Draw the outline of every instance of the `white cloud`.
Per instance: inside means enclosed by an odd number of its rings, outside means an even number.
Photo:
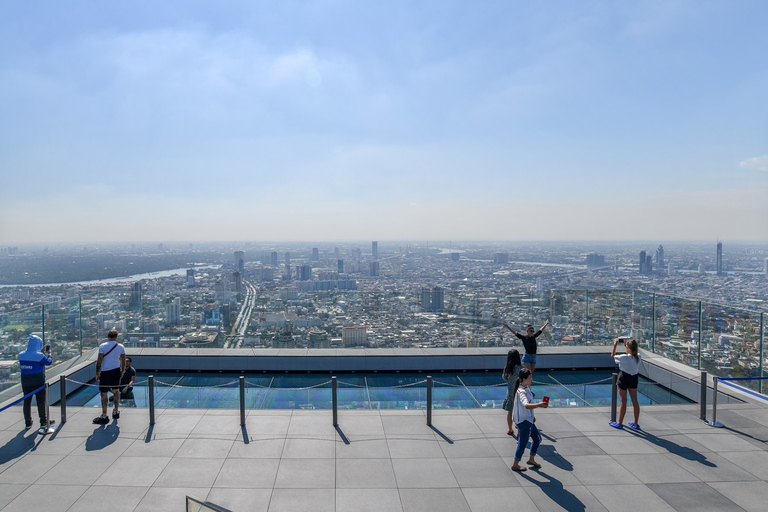
[[[749,158],[740,162],[740,167],[750,170],[754,170],[768,172],[768,155],[764,155],[756,157]]]

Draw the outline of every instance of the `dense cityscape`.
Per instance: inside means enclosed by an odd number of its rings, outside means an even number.
[[[540,325],[548,318],[553,326],[541,337],[541,345],[608,344],[615,336],[635,336],[644,345],[690,365],[699,356],[714,370],[742,374],[757,370],[761,312],[768,310],[768,248],[744,243],[724,250],[722,244],[664,244],[512,243],[370,243],[330,244],[198,244],[87,248],[1,248],[0,264],[7,269],[23,267],[36,277],[73,276],[71,263],[81,257],[112,273],[102,281],[17,286],[9,283],[0,289],[0,347],[3,353],[3,380],[15,382],[14,360],[30,332],[43,331],[58,360],[71,358],[98,344],[109,328],[118,328],[126,347],[287,348],[424,348],[505,346],[517,343],[512,334],[500,328],[502,320],[517,326]],[[701,300],[705,314],[695,314]],[[92,277],[89,271],[76,277]]]

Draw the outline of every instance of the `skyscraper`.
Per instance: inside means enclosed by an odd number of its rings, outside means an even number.
[[[724,273],[723,271],[722,248],[722,242],[718,241],[717,246],[716,274],[721,277]]]
[[[646,274],[646,251],[640,251],[639,258],[639,274]]]
[[[372,277],[378,277],[379,275],[379,262],[377,261],[371,261],[369,265],[369,276]]]
[[[140,281],[132,283],[131,288],[131,294],[129,306],[134,309],[140,309],[142,300],[142,291],[141,282]]]
[[[312,261],[319,261],[319,252],[318,248],[312,248]]]
[[[188,287],[194,287],[195,285],[195,270],[193,269],[189,269],[186,271],[186,275],[187,279],[186,283]]]
[[[234,271],[236,272],[233,272],[233,279],[235,286],[235,292],[238,293],[242,293],[242,273],[238,271]]]
[[[344,260],[342,259],[338,259],[337,262],[337,270],[339,274],[345,273],[344,272]]]
[[[431,311],[432,305],[432,289],[425,287],[421,288],[420,295],[420,306],[423,311]]]
[[[373,241],[372,244],[372,257],[374,260],[378,260],[378,243],[377,241]]]
[[[290,252],[285,252],[284,258],[285,264],[285,273],[284,275],[286,279],[290,279],[291,277],[290,255]]]
[[[312,280],[312,269],[311,265],[305,264],[297,267],[297,278],[301,281],[308,281]]]
[[[441,287],[434,287],[432,290],[432,312],[444,312],[444,289]]]
[[[664,249],[662,244],[660,244],[656,250],[656,263],[657,269],[662,269],[664,266]]]
[[[278,254],[276,251],[272,251],[270,255],[270,265],[274,267],[278,267]]]
[[[241,273],[241,275],[244,271],[244,251],[235,251],[234,253],[234,257],[235,269]]]

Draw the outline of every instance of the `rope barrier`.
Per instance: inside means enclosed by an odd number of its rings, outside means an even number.
[[[19,399],[13,402],[2,408],[0,408],[0,412],[2,412],[7,409],[21,402],[27,398],[32,396],[36,394],[38,392],[44,389],[45,389],[45,385],[43,385],[35,390],[23,396]]]

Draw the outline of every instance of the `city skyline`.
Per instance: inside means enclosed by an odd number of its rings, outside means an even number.
[[[0,126],[0,245],[143,241],[316,240],[568,241],[572,240],[703,241],[768,241],[768,98],[768,68],[764,64],[766,3],[751,1],[736,4],[688,1],[626,5],[601,2],[584,6],[559,1],[536,5],[520,2],[499,6],[447,3],[364,5],[342,2],[318,2],[303,6],[232,2],[225,6],[191,3],[91,5],[82,1],[66,5],[3,4],[0,8],[0,91],[5,99]]]

